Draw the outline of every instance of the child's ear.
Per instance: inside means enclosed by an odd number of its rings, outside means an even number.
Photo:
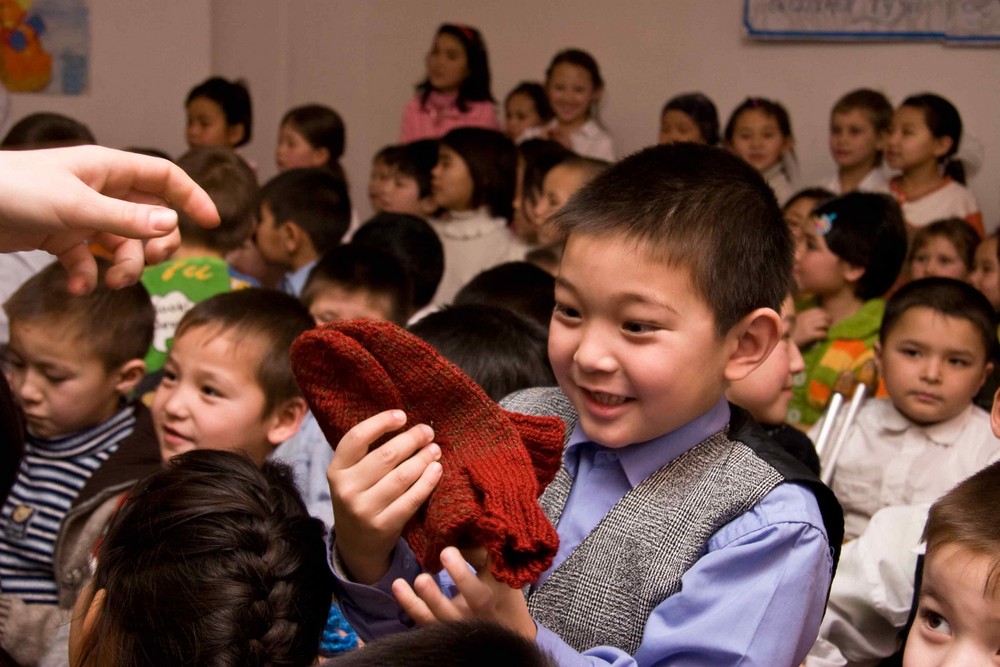
[[[314,165],[312,166],[319,167],[328,163],[330,159],[330,151],[325,147],[313,148],[313,158]]]
[[[883,363],[882,361],[883,349],[880,341],[875,341],[873,345],[874,360],[879,378],[883,377]]]
[[[1000,438],[1000,389],[999,387],[994,396],[991,412],[991,428],[995,437]]]
[[[981,390],[987,379],[993,371],[994,366],[992,362],[987,362],[984,366],[980,381],[977,388],[977,394],[979,390]]]
[[[934,138],[933,147],[933,153],[938,158],[944,157],[951,149],[954,143],[952,138],[947,136],[942,136]]]
[[[304,238],[307,238],[305,231],[295,222],[290,220],[281,223],[280,228],[281,239],[286,252],[290,255],[295,255],[302,246]]]
[[[245,125],[242,122],[227,126],[227,139],[230,146],[235,146],[243,141],[246,131]]]
[[[421,216],[426,218],[432,216],[437,211],[438,206],[432,194],[427,196],[422,198],[418,202],[418,206]]]
[[[145,375],[146,370],[146,366],[143,360],[139,359],[132,359],[127,362],[118,368],[116,372],[118,376],[117,382],[115,388],[118,393],[123,396],[128,395],[139,383]]]
[[[730,382],[744,379],[768,357],[782,336],[782,322],[779,314],[771,308],[760,308],[743,317],[726,335],[733,343],[733,351],[729,357],[724,373],[726,380]]]
[[[864,275],[866,271],[865,267],[858,266],[845,261],[841,259],[841,270],[844,280],[850,283],[857,283]]]
[[[278,445],[292,437],[298,431],[308,409],[303,397],[294,397],[283,402],[274,408],[267,418],[267,433],[268,441],[274,446]]]

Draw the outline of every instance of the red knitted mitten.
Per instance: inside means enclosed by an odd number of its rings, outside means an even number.
[[[424,342],[389,322],[348,319],[305,332],[295,341],[291,353],[293,370],[313,413],[330,444],[336,443],[357,423],[387,409],[404,409],[410,425],[423,422],[431,426],[442,452],[443,475],[426,504],[404,528],[404,537],[425,569],[436,572],[441,569],[439,555],[444,546],[485,547],[491,556],[491,570],[496,579],[518,588],[532,582],[548,568],[559,544],[556,532],[537,504],[537,497],[559,468],[565,425],[559,418],[521,415],[504,411],[458,368]]]

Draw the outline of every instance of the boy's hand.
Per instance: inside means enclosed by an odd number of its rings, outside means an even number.
[[[428,425],[417,425],[397,435],[380,447],[369,453],[368,449],[378,438],[402,427],[407,419],[401,410],[390,410],[378,414],[358,424],[344,435],[337,447],[327,473],[331,491],[336,533],[336,547],[345,567],[357,583],[374,584],[384,576],[391,562],[392,553],[406,523],[428,498],[440,479],[442,472],[440,447],[432,442],[434,433]]]
[[[817,340],[825,338],[831,323],[830,316],[821,308],[817,307],[808,309],[797,314],[793,337],[796,344],[802,347]]]
[[[467,553],[468,563],[456,547],[446,547],[441,554],[441,561],[460,593],[450,600],[440,589],[433,577],[425,573],[416,578],[412,587],[403,579],[395,580],[392,585],[393,592],[404,611],[420,625],[426,625],[440,621],[451,621],[475,618],[493,622],[509,627],[531,641],[536,639],[537,627],[528,610],[526,601],[522,592],[496,580],[489,570],[488,556],[483,548]],[[475,572],[469,568],[470,562],[475,568]]]

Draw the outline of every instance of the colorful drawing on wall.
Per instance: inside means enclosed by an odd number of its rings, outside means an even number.
[[[0,0],[0,82],[10,92],[41,92],[69,95],[81,94],[86,90],[89,55],[89,13],[86,0]]]

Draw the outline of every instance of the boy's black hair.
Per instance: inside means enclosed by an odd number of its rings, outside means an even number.
[[[254,172],[241,157],[229,148],[214,146],[193,147],[178,159],[177,164],[200,186],[207,192],[218,210],[221,221],[218,226],[210,229],[203,227],[195,222],[181,209],[177,209],[179,226],[183,242],[206,247],[224,254],[239,247],[253,234],[258,214],[260,190]]]
[[[349,652],[323,663],[322,667],[408,667],[412,665],[432,665],[436,667],[508,667],[514,665],[521,667],[556,667],[555,661],[535,643],[502,625],[478,620],[465,621],[447,621],[385,636],[367,644],[359,650]]]
[[[205,98],[217,103],[222,110],[227,126],[242,125],[244,129],[243,137],[234,147],[239,147],[249,142],[252,136],[252,106],[248,87],[242,79],[230,81],[220,77],[211,77],[191,89],[185,101],[185,107],[197,98]]]
[[[465,162],[473,183],[472,207],[487,206],[491,216],[510,219],[513,212],[512,203],[515,186],[517,162],[517,153],[513,142],[503,134],[495,130],[473,127],[465,127],[452,130],[443,137],[440,146],[446,146],[456,152]]]
[[[864,301],[884,295],[894,284],[904,264],[907,250],[907,236],[901,208],[892,197],[878,193],[852,192],[829,201],[815,209],[814,216],[828,220],[830,224],[824,239],[830,251],[850,264],[866,270],[855,286],[855,295]]]
[[[392,213],[380,213],[373,217],[356,231],[351,242],[356,245],[369,245],[383,250],[395,256],[406,272],[412,286],[413,309],[418,310],[428,305],[435,294],[444,272],[444,251],[440,238],[431,226],[425,220],[412,215]]]
[[[661,111],[661,120],[668,110],[674,110],[682,112],[691,118],[699,128],[700,133],[706,144],[714,146],[718,144],[720,139],[719,132],[720,124],[716,107],[710,98],[699,92],[678,95],[668,100]]]
[[[314,322],[308,311],[296,298],[275,290],[259,288],[250,288],[216,295],[197,304],[182,317],[173,339],[178,341],[186,332],[196,328],[209,327],[231,335],[238,344],[258,345],[261,349],[259,364],[254,373],[258,384],[265,395],[264,415],[268,415],[285,401],[302,395],[293,375],[289,356],[291,344],[298,335],[314,326]]]
[[[281,120],[281,126],[289,124],[314,148],[325,148],[329,156],[325,167],[331,170],[340,178],[346,182],[346,176],[339,161],[345,151],[345,128],[343,120],[335,110],[321,104],[307,104],[290,109]]]
[[[395,256],[374,246],[351,243],[332,248],[321,256],[310,272],[300,298],[305,306],[310,307],[325,285],[335,285],[349,292],[361,292],[388,297],[390,304],[389,320],[404,327],[412,308],[412,290],[407,273]]]
[[[932,93],[924,93],[907,97],[900,106],[918,109],[923,113],[925,122],[933,137],[937,138],[946,137],[952,139],[951,148],[943,155],[937,161],[944,164],[944,173],[963,185],[966,181],[965,167],[962,160],[955,158],[960,146],[963,130],[963,124],[959,111],[948,99]]]
[[[491,77],[486,47],[480,32],[476,28],[466,25],[445,23],[439,26],[435,36],[446,34],[456,38],[463,46],[467,60],[467,75],[460,85],[456,101],[456,105],[460,111],[468,111],[468,101],[494,101],[491,91]],[[428,77],[416,87],[421,97],[421,106],[425,105],[433,89]]]
[[[435,348],[440,354],[459,367],[496,402],[516,390],[532,387],[555,385],[555,380],[547,357],[547,334],[545,329],[536,323],[508,309],[489,305],[456,305],[431,313],[411,326],[409,330]]]
[[[779,312],[790,285],[793,249],[791,235],[771,189],[755,169],[727,150],[698,144],[684,143],[647,148],[611,166],[580,190],[549,220],[571,239],[575,235],[615,237],[634,244],[640,252],[671,267],[688,268],[693,287],[714,313],[716,334],[722,338],[741,318],[758,308],[767,307]]]
[[[972,271],[976,249],[981,240],[977,231],[971,227],[968,222],[960,218],[954,217],[937,220],[917,230],[910,243],[909,262],[913,260],[916,253],[929,239],[936,237],[947,239],[955,248],[961,261],[967,271]]]
[[[523,261],[504,263],[481,272],[459,290],[452,302],[456,305],[492,305],[506,308],[531,319],[547,330],[555,304],[554,293],[554,277],[544,270],[533,264]]]
[[[102,258],[96,258],[98,270],[96,288],[86,295],[72,295],[67,291],[68,273],[59,262],[53,262],[22,284],[3,305],[10,322],[48,320],[65,338],[66,346],[75,346],[82,355],[88,350],[103,363],[105,370],[113,370],[134,359],[144,359],[152,342],[156,313],[146,288],[140,283],[118,289],[107,287],[104,280],[112,263]]]
[[[317,167],[288,170],[276,176],[266,183],[261,190],[261,200],[272,213],[276,226],[292,221],[304,230],[309,237],[317,253],[321,254],[338,245],[350,226],[351,205],[346,185],[343,180],[327,169]]]
[[[510,99],[516,95],[525,95],[532,99],[536,111],[543,123],[551,120],[555,116],[553,112],[543,85],[539,83],[531,81],[522,81],[508,93],[505,99],[505,106]]]
[[[978,290],[965,282],[950,278],[938,277],[930,277],[907,283],[894,293],[886,305],[880,329],[880,341],[884,344],[888,336],[908,310],[919,307],[925,307],[945,316],[966,320],[974,326],[982,341],[986,361],[992,360],[997,352],[998,344],[995,317],[993,309],[987,298]]]
[[[92,590],[104,589],[108,599],[84,641],[83,664],[118,665],[310,665],[315,658],[333,592],[333,577],[329,570],[322,522],[310,516],[296,489],[290,468],[280,463],[265,462],[260,470],[245,455],[219,450],[193,450],[172,458],[163,468],[138,483],[114,517],[101,546]]]
[[[424,139],[401,145],[397,154],[390,155],[384,160],[386,164],[392,167],[401,174],[415,179],[418,185],[419,198],[424,198],[431,195],[431,173],[438,159],[438,141],[433,139]]]
[[[816,201],[814,208],[819,206],[836,197],[836,194],[826,188],[818,187],[809,187],[796,192],[786,201],[782,207],[783,212],[787,211],[797,200],[808,198]]]
[[[88,127],[75,119],[61,114],[48,112],[31,113],[13,125],[0,143],[0,149],[34,149],[81,145],[96,144],[96,139]]]

